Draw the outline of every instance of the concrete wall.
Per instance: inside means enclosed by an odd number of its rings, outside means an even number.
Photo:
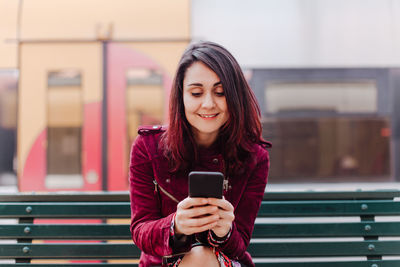
[[[205,39],[218,42],[226,46],[237,58],[243,67],[258,68],[283,67],[385,67],[400,66],[400,0],[256,0],[243,1],[239,0],[192,0],[192,38],[197,39]]]

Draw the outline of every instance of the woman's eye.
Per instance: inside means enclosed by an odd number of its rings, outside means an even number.
[[[221,97],[224,96],[224,92],[215,92],[216,95]]]
[[[201,96],[201,93],[192,92],[191,95],[195,97],[197,97]]]

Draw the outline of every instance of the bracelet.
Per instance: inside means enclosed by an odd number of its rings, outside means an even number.
[[[176,234],[174,229],[176,213],[175,213],[172,219],[171,226],[170,224],[170,229],[169,234],[170,232],[170,237],[172,237],[172,240],[176,242],[186,242],[188,236],[187,236],[183,234]]]
[[[176,212],[173,216],[172,221],[170,227],[170,235],[171,237],[175,235],[174,226],[175,222]]]
[[[217,247],[226,242],[230,237],[232,232],[232,228],[230,228],[229,232],[223,237],[222,238],[215,235],[215,233],[211,230],[208,231],[208,235],[207,239],[210,245],[214,247]]]

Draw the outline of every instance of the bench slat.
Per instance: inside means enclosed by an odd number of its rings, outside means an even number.
[[[256,223],[252,237],[257,238],[294,237],[348,237],[381,236],[400,236],[400,222],[364,222],[362,223]],[[13,224],[11,225],[5,224],[0,226],[1,239],[14,239],[21,238],[44,239],[89,239],[93,240],[100,239],[131,239],[129,224],[101,224],[75,225],[61,224],[57,225],[53,224],[34,225],[28,224]]]
[[[0,203],[0,218],[11,218],[18,217],[27,218],[31,217],[38,218],[130,218],[130,206],[129,202],[111,202],[113,203],[100,202],[96,203],[92,202],[85,202],[63,203],[54,202],[44,203]]]
[[[41,225],[23,224],[16,224],[12,225],[0,225],[0,232],[1,234],[0,239],[14,239],[21,238],[44,239],[89,239],[93,240],[100,239],[131,239],[129,225],[125,224],[106,224],[82,225],[76,224],[72,225],[64,224],[45,224]]]
[[[250,243],[248,250],[254,257],[282,257],[333,256],[345,256],[386,255],[398,255],[400,248],[400,241],[352,241],[350,242],[312,242],[308,243],[300,242],[258,243]],[[25,244],[0,244],[0,259],[15,258],[33,258],[52,259],[63,258],[67,259],[84,258],[88,259],[125,258],[137,258],[140,254],[140,250],[132,244],[99,243],[91,244],[83,243],[53,244]],[[24,252],[24,248],[29,248],[29,252]],[[374,245],[373,251],[369,248]]]
[[[122,258],[135,259],[139,258],[141,251],[136,246],[131,243],[123,244],[109,243],[94,243],[90,244],[84,243],[69,243],[57,244],[53,243],[43,244],[17,243],[19,244],[0,244],[0,259],[17,258],[48,259],[55,259],[59,258],[66,259],[103,259]],[[28,248],[29,252],[26,252],[26,248]]]
[[[319,256],[321,257],[326,256],[352,256],[381,255],[385,256],[392,255],[399,255],[400,247],[400,241],[349,241],[347,242],[296,242],[256,243],[250,243],[248,250],[253,257],[296,257]],[[370,249],[372,245],[375,249]]]
[[[400,201],[396,202],[389,200],[367,200],[363,201],[357,200],[353,201],[349,200],[341,201],[263,201],[257,217],[298,216],[349,216],[372,215],[396,215],[400,214]],[[61,203],[54,202],[52,203],[4,203],[0,204],[0,218],[30,217],[43,218],[130,218],[130,205],[128,202],[98,203],[89,202]],[[31,207],[31,211],[27,212],[27,207]]]
[[[16,194],[0,194],[0,202],[69,202],[73,201],[82,202],[88,202],[92,201],[97,202],[129,202],[129,193],[126,191],[121,191],[119,192],[66,192],[58,193],[60,192],[40,193],[41,192],[27,193],[23,192]],[[323,191],[325,192],[315,191],[287,192],[265,192],[264,196],[264,200],[327,200],[332,199],[336,200],[343,199],[341,200],[372,199],[392,199],[396,197],[400,197],[400,190],[392,189],[382,189],[384,190],[362,191],[361,190],[355,191]]]
[[[400,196],[400,190],[384,189],[383,190],[365,191],[326,191],[322,192],[314,191],[287,192],[265,192],[263,199],[266,200],[329,200],[357,200],[380,199],[393,199]]]
[[[252,236],[258,238],[287,237],[333,237],[380,236],[400,236],[400,222],[364,222],[362,223],[262,223],[260,224],[256,222]]]
[[[361,200],[349,201],[344,200],[342,201],[289,201],[273,201],[269,202],[263,201],[258,214],[257,217],[277,217],[282,216],[286,217],[305,216],[350,216],[373,215],[400,215],[400,201],[396,202],[389,200],[371,200],[359,201]]]

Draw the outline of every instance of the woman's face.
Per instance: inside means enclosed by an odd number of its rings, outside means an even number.
[[[186,71],[183,82],[183,99],[185,110],[185,115],[192,128],[193,133],[196,141],[199,145],[208,146],[212,144],[217,138],[220,127],[224,125],[229,118],[229,114],[223,88],[219,78],[214,71],[209,68],[203,63],[198,61],[193,63]]]

